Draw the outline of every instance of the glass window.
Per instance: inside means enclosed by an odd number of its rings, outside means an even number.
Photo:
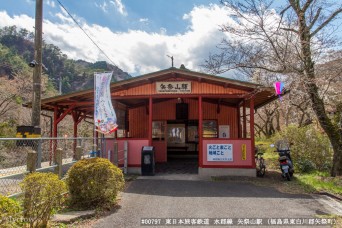
[[[157,140],[164,140],[165,136],[165,125],[166,125],[165,121],[153,121],[152,124],[152,139]]]

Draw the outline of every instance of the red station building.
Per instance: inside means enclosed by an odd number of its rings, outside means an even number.
[[[123,149],[125,140],[128,144],[128,172],[141,174],[141,151],[143,146],[155,146],[155,159],[157,164],[168,163],[172,156],[180,158],[191,157],[196,160],[196,168],[198,175],[211,176],[219,175],[250,176],[256,176],[254,154],[254,114],[257,109],[277,98],[273,88],[267,87],[252,83],[187,70],[183,65],[179,69],[174,67],[113,83],[110,85],[112,102],[118,118],[119,130],[114,134],[105,138],[107,141],[105,151],[113,146],[113,137],[118,144],[119,150]],[[93,89],[82,91],[41,100],[42,110],[54,111],[52,136],[57,137],[58,125],[66,115],[72,115],[74,122],[74,137],[77,137],[77,126],[84,119],[93,118],[94,107],[94,93]]]

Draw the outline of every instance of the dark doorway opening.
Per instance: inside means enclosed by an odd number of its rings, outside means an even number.
[[[198,174],[198,120],[173,120],[171,121],[167,121],[166,137],[167,143],[167,163],[161,163],[156,165],[156,173],[181,174]]]

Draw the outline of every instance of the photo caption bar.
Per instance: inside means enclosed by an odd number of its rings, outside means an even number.
[[[239,226],[280,226],[284,225],[291,226],[298,226],[302,225],[304,226],[311,225],[309,226],[322,225],[336,225],[336,219],[330,218],[142,218],[140,224],[142,226],[156,226],[154,225],[171,226],[218,226],[230,225]]]

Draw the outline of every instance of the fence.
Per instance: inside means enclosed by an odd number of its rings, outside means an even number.
[[[126,141],[123,142],[123,145],[120,149],[118,143],[116,139],[112,138],[104,138],[106,139],[101,139],[100,148],[101,153],[99,156],[106,158],[112,162],[112,163],[121,168],[122,168],[124,174],[128,173],[127,172],[128,154],[128,142]]]
[[[62,177],[72,165],[76,161],[82,158],[95,157],[105,157],[102,148],[104,148],[105,140],[99,140],[95,143],[99,146],[99,150],[95,151],[93,138],[35,138],[0,138],[0,194],[10,196],[16,195],[21,192],[19,184],[23,179],[25,175],[30,171],[49,172],[54,172],[58,174]],[[125,174],[127,170],[127,149],[126,151],[126,164],[124,170]],[[118,156],[119,152],[117,150],[113,152],[113,157]],[[115,164],[119,165],[119,163],[112,162]]]

